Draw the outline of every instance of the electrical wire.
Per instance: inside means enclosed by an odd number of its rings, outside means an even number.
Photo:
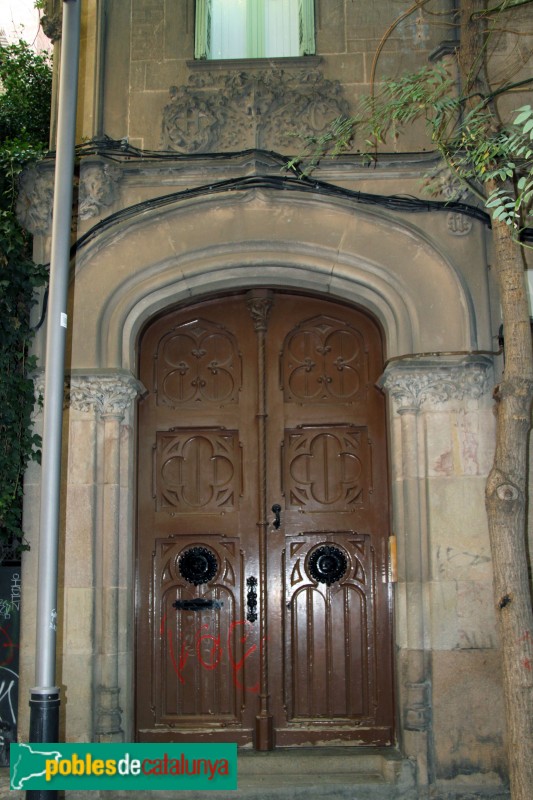
[[[173,204],[196,198],[220,194],[262,189],[303,194],[317,194],[321,196],[342,199],[358,204],[384,208],[390,211],[403,213],[456,212],[477,220],[491,228],[491,216],[478,206],[458,201],[446,201],[428,200],[408,195],[384,195],[352,190],[304,175],[295,165],[292,176],[259,175],[234,178],[213,182],[189,189],[181,190],[146,200],[115,212],[96,224],[73,244],[71,250],[72,255],[90,242],[103,231],[110,229],[146,211],[161,209]],[[265,156],[287,169],[288,157],[273,151],[250,149],[244,151],[201,154],[182,154],[169,151],[146,151],[133,147],[125,140],[113,140],[108,137],[81,144],[76,149],[78,158],[94,155],[103,155],[109,159],[122,162],[135,161],[158,161],[187,162],[204,160],[212,161],[228,161],[249,156]],[[521,233],[521,241],[533,241],[533,228],[526,228]],[[46,158],[54,158],[56,154],[50,153]]]

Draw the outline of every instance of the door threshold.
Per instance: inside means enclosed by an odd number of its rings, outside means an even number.
[[[374,785],[396,784],[406,762],[396,748],[351,747],[312,747],[279,748],[269,752],[261,752],[246,750],[239,750],[238,766],[239,770],[239,787],[245,788],[262,784],[266,787],[277,785],[281,786],[302,787],[368,783]]]

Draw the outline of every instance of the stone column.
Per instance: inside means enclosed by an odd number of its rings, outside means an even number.
[[[128,565],[121,562],[120,544],[122,536],[121,509],[131,505],[133,497],[125,504],[121,494],[121,440],[131,438],[131,426],[123,426],[124,419],[133,401],[142,390],[140,383],[130,375],[125,373],[72,375],[70,391],[70,405],[74,410],[94,413],[97,421],[96,441],[97,449],[95,486],[96,490],[94,535],[95,605],[94,639],[95,653],[93,672],[95,702],[94,736],[99,741],[123,741],[122,714],[119,698],[121,682],[119,672],[120,643],[120,629],[119,619]],[[132,530],[123,532],[131,539]]]
[[[434,581],[439,579],[436,554],[433,548],[437,540],[436,532],[432,529],[435,511],[447,492],[442,480],[431,480],[465,472],[463,463],[455,463],[445,476],[434,475],[435,455],[458,423],[455,415],[477,414],[479,399],[490,395],[491,360],[483,357],[434,358],[430,359],[412,357],[389,362],[380,382],[390,397],[392,416],[391,452],[393,484],[394,531],[398,539],[398,582],[396,594],[396,611],[401,739],[406,754],[417,759],[419,796],[427,795],[437,773],[433,705],[433,653],[444,645],[435,634],[435,619],[439,614],[439,591],[434,590]],[[461,508],[448,507],[450,528],[457,526],[457,516]],[[446,447],[442,457],[447,459],[450,448]],[[443,628],[450,621],[441,616]]]

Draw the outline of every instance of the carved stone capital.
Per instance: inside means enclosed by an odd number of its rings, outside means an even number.
[[[215,148],[220,151],[241,150],[245,147],[293,152],[295,145],[295,135],[301,137],[320,134],[326,130],[330,120],[348,113],[348,107],[340,83],[327,80],[318,69],[290,71],[278,69],[266,69],[237,72],[235,70],[194,73],[190,76],[188,86],[170,87],[170,101],[164,109],[162,122],[163,148],[182,153],[205,153]]]
[[[255,331],[267,331],[268,320],[272,306],[272,293],[264,290],[257,290],[249,293],[247,301],[247,306],[253,321]]]
[[[121,419],[132,401],[144,391],[141,383],[132,374],[122,373],[103,374],[71,375],[67,393],[68,402],[73,409],[85,412],[95,412],[99,417],[113,416]]]
[[[492,359],[482,356],[467,356],[459,360],[432,360],[412,358],[389,363],[380,379],[380,386],[387,391],[393,401],[398,412],[417,411],[424,407],[434,409],[453,401],[477,400],[490,392],[492,372]]]
[[[132,401],[145,392],[143,385],[130,373],[121,372],[117,373],[100,373],[72,374],[65,379],[64,394],[64,408],[72,408],[77,411],[92,412],[101,417],[112,416],[122,419]],[[42,404],[45,393],[45,371],[39,368],[34,375],[34,390],[37,413],[42,409]]]

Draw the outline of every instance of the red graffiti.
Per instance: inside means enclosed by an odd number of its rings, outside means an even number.
[[[258,649],[256,644],[251,645],[244,653],[240,660],[236,662],[233,657],[230,645],[231,635],[238,626],[243,626],[247,624],[244,620],[233,622],[228,633],[228,654],[233,670],[233,680],[236,687],[252,693],[257,693],[259,690],[259,681],[253,687],[247,687],[243,686],[238,677],[248,657]],[[245,644],[248,637],[248,633],[240,637],[240,643]]]
[[[14,656],[14,648],[19,646],[13,642],[8,632],[4,628],[0,627],[0,667],[5,667],[12,663]],[[3,652],[5,648],[5,656]]]
[[[244,650],[238,660],[235,655],[234,641],[236,632],[236,641],[241,645],[245,645],[249,637],[249,633],[245,631],[245,626],[252,624],[244,620],[240,620],[232,622],[228,631],[225,647],[220,637],[204,631],[209,631],[209,625],[204,624],[196,632],[192,631],[185,634],[178,655],[176,655],[173,633],[166,625],[167,615],[163,616],[160,627],[160,635],[167,638],[169,656],[173,669],[181,684],[187,683],[184,671],[189,659],[195,657],[202,668],[208,671],[214,670],[222,664],[226,656],[231,667],[233,682],[236,688],[252,693],[257,693],[259,689],[259,681],[252,686],[245,686],[241,679],[241,674],[246,662],[258,649],[258,645],[254,643]],[[258,651],[262,652],[262,641]]]
[[[526,642],[531,640],[532,638],[530,633],[528,632],[530,631],[526,631],[523,635],[523,636],[518,639],[518,642]]]
[[[522,661],[523,666],[529,671],[533,670],[532,669],[532,663],[530,659],[528,658],[527,658]]]

